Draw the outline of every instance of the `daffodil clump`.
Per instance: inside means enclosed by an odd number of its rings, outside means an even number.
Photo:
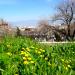
[[[43,49],[36,48],[35,50],[35,54],[42,58],[44,58],[44,56],[45,50]]]
[[[71,60],[69,60],[61,59],[63,66],[65,70],[69,70],[71,67],[70,62],[71,64]]]
[[[31,56],[30,52],[29,54],[30,50],[27,46],[27,48],[22,48],[21,55],[23,59],[23,63],[26,64],[34,64],[35,63]]]
[[[48,62],[50,57],[48,57],[47,53],[46,55],[46,50],[41,48],[39,49],[40,48],[35,48],[35,53],[38,57],[41,61],[41,62],[44,61]],[[41,58],[39,58],[39,57],[40,57]]]
[[[36,48],[35,51],[36,54],[40,54],[39,55],[44,53],[45,51],[46,50]]]

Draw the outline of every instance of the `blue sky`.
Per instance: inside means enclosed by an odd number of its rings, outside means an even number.
[[[55,10],[54,7],[55,9],[55,7],[59,2],[60,1],[62,0],[0,0],[0,18],[2,18],[8,21],[13,21],[11,22],[15,21],[30,20],[36,20],[41,18],[46,17],[52,16]]]

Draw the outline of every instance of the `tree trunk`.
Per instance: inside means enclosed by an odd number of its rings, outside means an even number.
[[[67,28],[68,32],[67,31],[66,39],[70,41],[70,23]]]
[[[68,37],[70,37],[70,25],[68,25]]]

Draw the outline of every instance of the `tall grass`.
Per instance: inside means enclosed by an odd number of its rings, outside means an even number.
[[[75,75],[75,44],[70,43],[68,44],[62,44],[60,45],[61,44],[55,45],[47,45],[39,44],[39,43],[32,40],[28,38],[19,37],[17,38],[12,37],[14,38],[7,37],[9,38],[4,38],[2,42],[0,44],[0,75]]]

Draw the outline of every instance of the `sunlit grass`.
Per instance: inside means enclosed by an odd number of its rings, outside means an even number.
[[[0,74],[5,75],[75,75],[75,44],[70,43],[68,44],[64,44],[50,45],[46,45],[40,44],[28,38],[25,38],[19,37],[17,38],[5,38],[0,44]]]

